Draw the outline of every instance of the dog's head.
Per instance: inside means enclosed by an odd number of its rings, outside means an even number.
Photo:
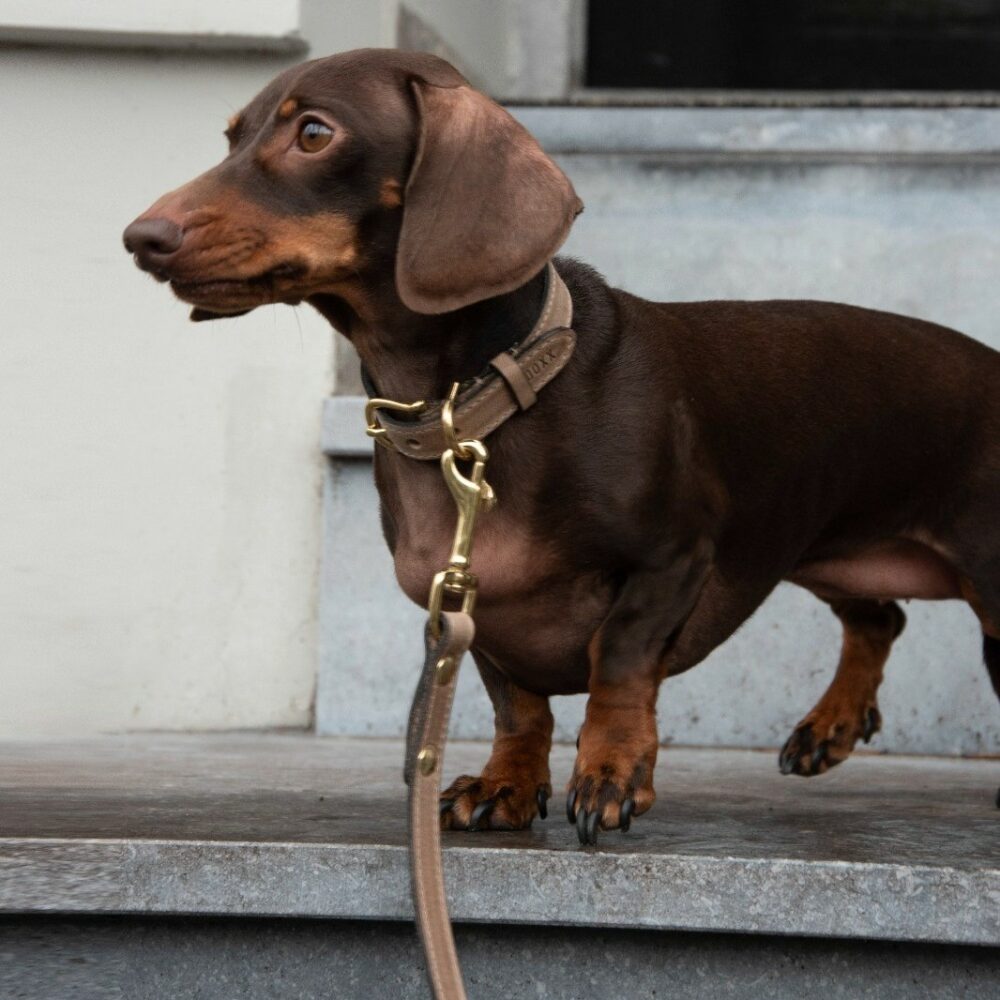
[[[429,55],[386,50],[361,50],[302,64],[281,74],[228,123],[229,153],[219,165],[160,199],[124,231],[125,245],[140,267],[169,284],[181,299],[194,305],[193,319],[243,313],[268,302],[296,303],[319,295],[348,295],[372,276],[394,268],[396,289],[405,306],[422,313],[442,313],[512,290],[537,273],[565,239],[581,204],[568,180],[532,138],[505,110],[476,90],[448,63]]]

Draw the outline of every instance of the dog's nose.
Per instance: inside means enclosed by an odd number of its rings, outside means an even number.
[[[180,226],[164,218],[149,218],[135,220],[124,230],[123,239],[126,250],[134,255],[138,266],[144,270],[155,272],[162,269],[171,255],[179,249],[183,241],[184,234]]]

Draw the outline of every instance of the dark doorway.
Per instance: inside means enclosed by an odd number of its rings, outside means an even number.
[[[589,0],[585,85],[597,88],[717,88],[746,90],[1000,90],[1000,0]]]

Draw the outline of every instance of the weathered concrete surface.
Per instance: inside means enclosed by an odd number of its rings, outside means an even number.
[[[992,802],[1000,772],[997,762],[861,757],[821,778],[808,781],[778,776],[771,754],[671,749],[664,752],[658,776],[659,802],[627,835],[606,834],[598,850],[581,851],[555,800],[549,820],[521,833],[446,835],[446,866],[453,917],[468,922],[560,924],[1000,945],[1000,818]],[[399,776],[402,748],[395,742],[282,736],[126,738],[78,744],[3,744],[0,780],[0,912],[243,914],[400,920],[411,916],[405,849],[404,793]],[[478,770],[488,751],[481,744],[450,746],[445,774]],[[560,788],[571,768],[572,748],[559,747],[553,755],[553,782]]]
[[[455,933],[471,1000],[507,997],[564,1000],[681,998],[692,1000],[798,1000],[817,995],[828,1000],[993,1000],[1000,995],[1000,950],[969,947],[791,939],[574,928],[459,927]],[[423,964],[412,927],[397,923],[272,920],[18,918],[0,921],[0,996],[25,1000],[236,1000],[359,1000],[372,997],[421,998],[428,996]]]

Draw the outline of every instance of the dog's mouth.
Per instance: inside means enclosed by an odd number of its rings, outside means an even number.
[[[257,275],[238,278],[213,277],[197,279],[170,278],[171,289],[179,299],[209,313],[220,315],[244,313],[260,305],[275,303],[299,304],[303,294],[296,294],[296,286],[306,277],[306,269],[299,265],[286,263],[275,266]]]

